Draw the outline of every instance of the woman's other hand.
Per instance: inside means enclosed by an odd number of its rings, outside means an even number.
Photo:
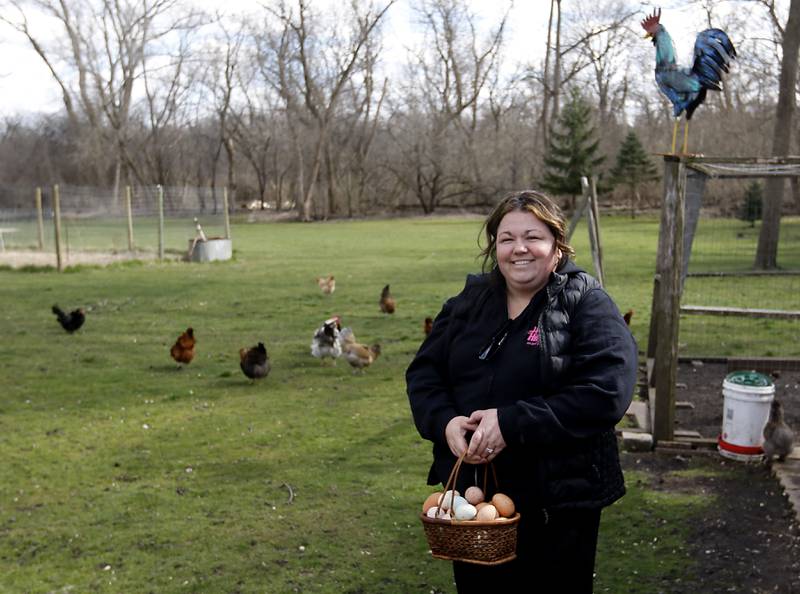
[[[481,464],[492,460],[507,446],[500,430],[496,408],[491,409],[479,410],[474,411],[468,419],[469,423],[473,424],[476,428],[469,443],[468,450],[465,460],[471,459],[478,459]]]
[[[458,458],[462,455],[467,448],[466,435],[467,431],[473,431],[477,428],[477,423],[471,422],[469,418],[465,416],[455,416],[447,425],[445,431],[445,436],[449,447],[452,453]],[[465,457],[465,461],[472,463]]]

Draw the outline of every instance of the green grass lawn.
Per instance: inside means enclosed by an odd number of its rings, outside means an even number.
[[[444,300],[461,289],[466,274],[477,270],[479,218],[419,218],[378,221],[233,225],[235,260],[210,264],[136,264],[36,273],[1,270],[0,364],[0,592],[452,592],[449,563],[430,559],[417,512],[430,490],[425,484],[431,449],[413,428],[405,392],[404,371],[422,339],[422,319],[436,314]],[[608,289],[623,310],[636,309],[632,328],[641,346],[646,344],[658,225],[654,219],[603,218],[603,235]],[[677,528],[714,501],[682,496],[672,504],[629,477],[630,494],[605,514],[598,563],[597,591],[636,591],[618,553],[621,540],[651,541],[648,507],[657,505]],[[334,313],[364,342],[380,342],[384,354],[362,375],[353,375],[343,359],[337,366],[323,366],[308,353],[313,329]],[[638,583],[653,583],[691,561],[677,553],[682,527],[668,537],[637,550]],[[274,366],[268,378],[252,385],[238,369],[238,349],[262,340]],[[167,353],[178,334],[191,324],[198,339],[196,360],[179,371]],[[49,310],[53,304],[90,307],[85,327],[73,336],[62,332]],[[399,305],[395,316],[382,315],[377,307],[380,289],[389,282]],[[579,229],[575,240],[580,265],[590,263],[585,229]],[[314,277],[336,274],[336,293],[322,296]]]

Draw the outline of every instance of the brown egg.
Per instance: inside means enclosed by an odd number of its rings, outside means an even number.
[[[437,506],[442,493],[441,491],[432,493],[432,494],[428,496],[423,504],[422,508],[422,512],[426,514],[428,510],[432,507]]]
[[[474,506],[479,503],[484,501],[484,493],[478,486],[472,486],[467,488],[464,496],[467,501]]]
[[[478,511],[484,507],[488,505],[491,505],[487,502],[483,501],[475,505],[475,506]]]
[[[491,502],[497,510],[500,516],[505,517],[512,517],[515,512],[515,506],[511,498],[501,493],[496,493],[492,498]]]
[[[476,518],[479,521],[491,521],[495,520],[498,516],[497,510],[494,506],[490,504],[485,504],[478,512]]]

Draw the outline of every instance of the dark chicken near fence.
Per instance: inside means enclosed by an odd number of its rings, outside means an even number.
[[[82,308],[78,308],[67,314],[56,305],[52,306],[52,312],[57,316],[57,320],[64,330],[70,333],[72,333],[79,329],[85,322],[85,310]]]
[[[196,341],[194,335],[192,327],[189,328],[179,336],[174,345],[170,348],[170,353],[172,357],[176,362],[186,364],[190,363],[194,357],[195,353],[195,345]]]
[[[764,441],[763,447],[766,462],[771,462],[773,456],[777,457],[781,463],[793,450],[794,433],[784,421],[783,407],[781,402],[777,400],[773,400],[771,404],[770,412],[768,420],[764,427],[763,432]]]
[[[242,347],[239,352],[240,356],[240,366],[244,374],[249,378],[254,380],[262,378],[267,376],[271,367],[266,349],[263,343],[259,342],[257,345],[248,349]]]
[[[381,293],[380,301],[379,302],[381,311],[384,313],[394,314],[396,307],[396,301],[392,296],[390,292],[390,286],[387,284],[383,289]]]

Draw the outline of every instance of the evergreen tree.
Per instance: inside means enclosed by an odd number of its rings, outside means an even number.
[[[762,215],[763,199],[762,187],[757,181],[753,181],[747,186],[738,219],[750,222],[751,227],[755,227],[755,221],[760,219]]]
[[[611,170],[611,180],[613,184],[624,184],[628,188],[630,203],[630,210],[631,218],[635,218],[636,207],[640,201],[639,187],[642,183],[659,178],[655,168],[641,144],[635,132],[630,131],[624,140],[617,154],[615,167]]]
[[[590,108],[577,91],[573,89],[570,99],[561,112],[556,129],[551,131],[549,146],[544,161],[546,171],[541,185],[546,190],[557,195],[570,195],[573,209],[576,196],[582,194],[581,180],[582,176],[590,177],[604,160],[603,156],[597,155],[599,140],[594,138],[595,130],[591,123],[591,113]]]

